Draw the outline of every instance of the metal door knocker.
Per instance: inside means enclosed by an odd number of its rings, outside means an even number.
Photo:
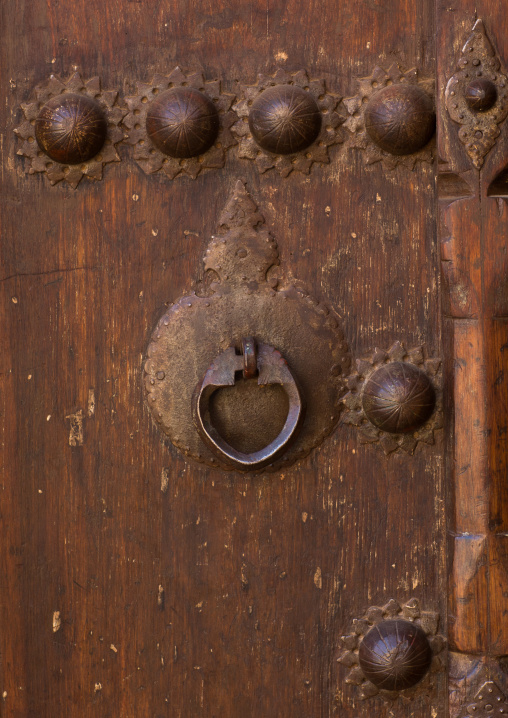
[[[254,337],[249,337],[242,340],[242,354],[238,355],[234,347],[230,347],[216,358],[207,371],[203,380],[196,389],[193,399],[193,411],[195,424],[202,439],[218,457],[235,468],[246,470],[261,468],[275,460],[296,436],[304,416],[304,404],[300,391],[287,363],[276,349],[265,344],[256,345]],[[251,453],[238,451],[228,444],[213,425],[210,415],[210,400],[213,393],[223,386],[231,386],[235,384],[237,372],[241,372],[244,379],[258,377],[258,385],[280,384],[286,392],[289,402],[288,414],[282,430],[277,437],[262,449]]]
[[[276,243],[264,225],[264,220],[242,182],[238,182],[219,219],[219,229],[209,242],[204,258],[205,276],[193,291],[177,300],[159,321],[147,350],[145,377],[148,405],[158,426],[185,455],[212,466],[243,471],[273,470],[284,467],[305,456],[327,436],[338,422],[343,405],[341,401],[350,364],[350,357],[337,314],[293,282],[273,274],[279,261]]]

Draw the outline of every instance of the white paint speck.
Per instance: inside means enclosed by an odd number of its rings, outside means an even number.
[[[93,415],[94,417],[95,409],[95,393],[93,388],[90,388],[88,394],[88,404],[87,413],[90,419]]]
[[[118,650],[114,644],[112,644],[111,643],[110,648],[115,654],[116,652],[117,654]]]
[[[12,298],[12,302],[15,304],[19,303],[18,302],[18,301],[17,297],[13,296]]]
[[[60,611],[54,611],[53,614],[53,621],[52,628],[54,633],[58,632],[60,630],[62,621],[61,622],[61,618]]]
[[[49,422],[51,418],[51,416],[49,413],[46,418],[46,422],[47,421]]]
[[[134,201],[138,201],[139,199],[139,195],[137,194],[133,194],[132,196],[132,200]]]
[[[308,518],[308,513],[304,511],[303,513],[302,511],[302,520],[305,524]]]
[[[95,683],[94,692],[96,692],[96,693],[102,690],[102,686],[103,687],[101,683]]]
[[[168,489],[169,483],[169,471],[167,468],[163,468],[161,474],[161,489],[162,493],[166,493]]]
[[[382,201],[381,197],[377,192],[376,194],[376,202],[379,203]]]
[[[318,589],[322,589],[322,572],[320,567],[317,567],[317,568],[314,575],[314,583]]]
[[[67,415],[66,419],[70,421],[69,439],[68,440],[69,446],[79,446],[83,445],[84,438],[83,425],[83,420],[84,416],[83,411],[81,409],[73,414]]]
[[[159,607],[163,607],[164,603],[164,589],[162,585],[159,585],[158,588],[157,603]]]
[[[157,228],[153,228],[152,230],[152,234],[154,237],[158,235],[159,231],[159,229]]]

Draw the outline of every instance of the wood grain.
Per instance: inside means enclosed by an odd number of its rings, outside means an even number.
[[[441,232],[443,268],[445,282],[444,329],[449,379],[453,386],[453,395],[449,398],[450,425],[447,462],[450,485],[450,528],[454,544],[450,553],[449,632],[450,647],[457,652],[452,659],[451,667],[475,660],[477,667],[452,685],[450,716],[460,717],[480,686],[477,680],[495,679],[505,694],[507,689],[504,665],[499,659],[508,651],[506,583],[506,425],[507,421],[505,348],[508,341],[506,315],[506,200],[488,196],[490,183],[505,168],[507,143],[506,127],[501,125],[501,133],[494,148],[490,152],[481,171],[474,171],[457,135],[458,126],[451,121],[444,106],[444,88],[477,17],[483,18],[489,36],[503,62],[508,52],[505,19],[496,3],[485,2],[478,4],[466,2],[451,15],[443,7],[438,9],[438,104],[442,101],[442,109],[438,114],[438,139],[442,173],[453,173],[463,188],[454,198],[443,197]],[[452,697],[457,687],[462,703]]]
[[[388,173],[379,163],[367,168],[361,152],[333,146],[330,165],[284,179],[272,172],[260,176],[252,164],[230,152],[225,169],[174,182],[144,175],[123,147],[121,164],[107,166],[101,183],[82,181],[76,191],[25,174],[13,132],[33,87],[54,71],[66,77],[76,64],[87,79],[99,73],[105,87],[133,95],[136,80],[144,81],[179,64],[186,70],[202,69],[209,80],[219,76],[231,92],[236,80],[255,82],[257,72],[273,72],[279,64],[325,79],[330,90],[349,97],[357,93],[356,78],[368,75],[376,64],[417,67],[430,78],[434,72],[434,5],[427,0],[382,2],[374,0],[269,3],[261,0],[169,2],[75,0],[71,11],[58,2],[3,2],[0,12],[6,40],[1,44],[2,207],[0,353],[2,431],[0,637],[2,715],[14,718],[50,717],[111,718],[268,715],[286,718],[389,715],[381,700],[360,703],[336,661],[340,636],[369,605],[417,597],[425,609],[446,613],[443,445],[419,447],[414,456],[396,454],[387,459],[378,447],[361,446],[353,427],[340,427],[315,453],[285,473],[250,480],[188,463],[166,443],[153,424],[143,399],[142,358],[151,333],[166,304],[187,291],[201,272],[201,255],[236,179],[245,179],[279,244],[285,268],[340,311],[351,349],[356,357],[400,339],[409,347],[424,343],[430,356],[440,356],[439,270],[435,236],[434,168],[426,163]],[[427,695],[392,707],[397,718],[445,712],[444,675],[439,674]]]

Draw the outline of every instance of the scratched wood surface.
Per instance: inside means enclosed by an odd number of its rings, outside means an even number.
[[[444,676],[437,676],[419,699],[387,708],[377,698],[362,704],[355,687],[344,683],[346,670],[336,662],[340,638],[369,605],[417,597],[424,608],[446,614],[443,442],[417,448],[415,455],[384,456],[379,446],[361,446],[354,427],[341,427],[305,460],[282,473],[252,479],[188,463],[162,440],[144,404],[141,362],[153,327],[168,303],[187,291],[202,271],[201,256],[235,180],[243,178],[278,242],[284,267],[339,310],[351,350],[357,358],[401,339],[409,349],[423,343],[431,356],[441,356],[433,165],[420,163],[413,172],[401,166],[390,173],[379,162],[367,168],[361,151],[332,147],[330,166],[315,166],[309,178],[295,173],[284,180],[272,171],[260,176],[253,165],[230,152],[226,167],[191,180],[144,175],[123,146],[121,163],[107,166],[102,182],[83,180],[76,191],[27,174],[13,132],[34,86],[55,72],[67,78],[75,64],[86,78],[99,74],[105,88],[132,95],[136,80],[149,81],[154,72],[168,72],[177,64],[221,79],[229,92],[237,79],[252,85],[258,72],[305,69],[344,97],[357,94],[356,78],[398,61],[404,71],[416,66],[430,78],[435,72],[435,6],[428,0],[360,0],[269,3],[260,0],[172,2],[74,0],[71,8],[52,0],[8,1],[1,4],[1,59],[2,203],[0,364],[3,468],[0,483],[0,713],[11,718],[111,718],[274,715],[284,718],[447,715]],[[494,201],[490,222],[501,221]]]

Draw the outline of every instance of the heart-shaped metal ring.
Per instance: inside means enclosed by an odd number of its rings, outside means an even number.
[[[205,374],[203,381],[197,386],[193,396],[193,416],[196,427],[202,439],[221,461],[232,467],[245,471],[259,469],[269,464],[282,454],[286,448],[296,436],[304,418],[305,409],[303,397],[286,361],[276,349],[263,343],[257,344],[251,336],[242,340],[242,353],[238,354],[235,347],[228,348],[214,360]],[[211,422],[210,413],[210,401],[213,393],[222,387],[234,386],[238,372],[242,372],[244,378],[251,378],[258,374],[258,385],[280,384],[288,396],[289,406],[286,420],[280,434],[270,443],[262,449],[249,454],[236,450],[223,439]]]

